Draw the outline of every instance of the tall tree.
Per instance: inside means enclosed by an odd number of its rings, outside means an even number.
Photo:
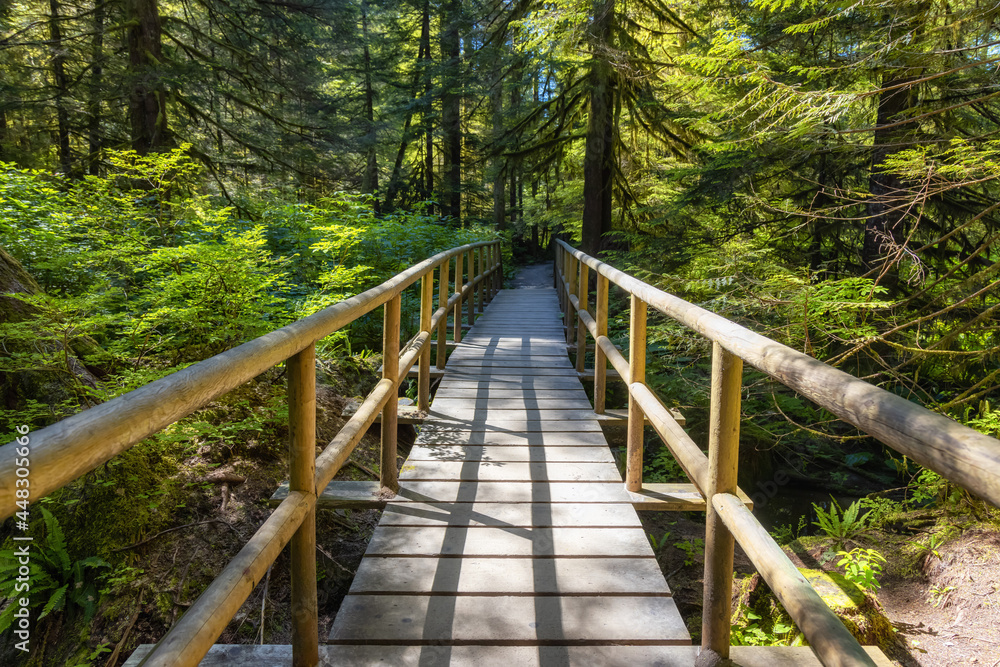
[[[461,221],[462,195],[462,136],[461,113],[462,74],[461,41],[462,9],[460,0],[442,0],[441,28],[442,112],[441,118],[444,162],[442,184],[443,213],[457,221]]]
[[[126,0],[127,16],[129,23],[127,33],[130,85],[129,108],[133,147],[140,155],[174,145],[173,139],[169,130],[166,82],[164,78],[161,21],[157,0]]]
[[[602,240],[611,230],[612,225],[614,157],[615,144],[613,108],[615,96],[614,72],[611,64],[612,50],[611,41],[615,10],[615,0],[597,0],[594,5],[593,16],[587,38],[590,44],[589,87],[589,109],[584,162],[584,201],[581,249],[590,255],[599,255],[602,248]]]

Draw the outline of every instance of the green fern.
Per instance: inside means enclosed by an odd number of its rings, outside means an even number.
[[[96,610],[98,595],[96,570],[109,567],[109,563],[98,557],[89,557],[73,562],[67,549],[65,537],[57,518],[44,507],[38,506],[45,528],[45,538],[36,541],[30,551],[29,576],[31,609],[42,608],[37,618],[41,619],[54,612],[82,609],[85,621],[89,621]],[[0,598],[13,599],[25,596],[16,590],[20,564],[13,548],[0,550]],[[0,616],[0,634],[11,625],[19,605],[10,603]]]
[[[814,524],[830,537],[837,539],[837,548],[843,547],[848,542],[865,530],[867,513],[859,517],[861,506],[859,502],[852,503],[846,510],[841,508],[838,502],[831,496],[831,505],[829,511],[825,511],[819,504],[812,503],[818,520]]]

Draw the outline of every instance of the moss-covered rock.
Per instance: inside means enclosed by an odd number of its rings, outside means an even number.
[[[733,615],[732,619],[734,644],[807,646],[805,638],[758,573],[740,581],[733,603]],[[800,573],[813,585],[822,598],[862,645],[876,645],[885,651],[897,641],[894,630],[876,598],[839,574],[817,569],[799,568]]]
[[[840,574],[821,570],[799,568],[801,573],[862,645],[877,645],[885,651],[895,640],[895,633],[892,625],[875,596],[864,591]]]

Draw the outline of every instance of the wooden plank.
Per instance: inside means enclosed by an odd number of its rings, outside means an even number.
[[[471,403],[461,406],[451,405],[439,408],[435,402],[426,418],[432,421],[468,421],[483,422],[489,424],[528,421],[557,421],[568,422],[567,429],[576,429],[576,422],[582,421],[593,422],[599,429],[598,416],[588,407],[584,409],[531,408],[520,408],[510,409],[481,407]],[[582,430],[595,430],[585,426]]]
[[[462,557],[477,556],[502,558],[507,557],[654,557],[653,552],[643,528],[605,528],[541,527],[518,528],[508,527],[453,527],[431,526],[413,527],[380,525],[375,529],[366,551],[366,555],[443,556]]]
[[[534,481],[570,482],[575,481],[621,481],[621,477],[616,466],[612,463],[590,462],[560,462],[540,461],[518,462],[418,460],[405,462],[400,472],[400,479],[415,480],[438,480],[443,481],[456,480],[471,481],[478,480],[486,482],[501,481],[523,482]]]
[[[656,511],[707,511],[705,498],[694,484],[686,483],[644,483],[639,491],[629,492],[635,510]],[[753,510],[753,502],[741,489],[737,493],[749,510]]]
[[[568,389],[580,391],[582,387],[578,379],[573,377],[545,376],[526,377],[497,374],[466,374],[449,372],[447,377],[442,380],[440,389],[479,389],[483,388],[500,389]]]
[[[435,396],[435,400],[450,399],[461,399],[467,401],[477,401],[481,399],[505,399],[503,398],[538,400],[550,400],[559,401],[563,400],[582,401],[589,401],[586,394],[582,388],[552,388],[548,389],[534,388],[510,388],[485,387],[473,389],[444,386],[438,388]]]
[[[495,354],[487,352],[474,354],[464,352],[461,357],[455,352],[448,360],[448,368],[470,366],[480,367],[488,365],[503,364],[515,367],[530,367],[534,366],[557,367],[568,367],[570,363],[567,355],[549,355],[517,353],[509,353]]]
[[[659,667],[693,667],[699,646],[633,646],[611,645],[573,646],[559,645],[525,646],[470,645],[460,646],[427,645],[419,646],[353,644],[325,645],[319,647],[320,665],[350,665],[354,667],[422,667],[426,665],[475,665],[479,667],[594,667],[635,667],[639,665],[655,665]],[[272,667],[291,664],[291,645],[241,645],[214,645],[200,663],[201,667]],[[809,647],[775,647],[733,646],[730,653],[737,667],[822,667]],[[154,645],[142,644],[134,651],[123,667],[136,667]],[[893,663],[876,647],[865,646],[866,651],[878,667],[892,667]]]
[[[669,595],[670,591],[655,558],[556,558],[541,560],[533,558],[489,558],[479,557],[457,558],[385,557],[366,557],[359,567],[350,588],[350,594],[551,595]]]
[[[406,463],[417,461],[468,461],[501,462],[541,461],[558,462],[599,462],[614,463],[614,459],[608,446],[580,446],[576,447],[496,445],[420,445],[413,445]]]
[[[536,398],[532,393],[522,392],[518,397],[499,397],[485,396],[479,399],[473,396],[465,397],[436,397],[432,407],[441,413],[456,408],[474,407],[478,409],[497,410],[587,410],[593,416],[590,403],[583,392],[557,398]]]
[[[611,597],[589,596],[549,597],[410,596],[348,595],[343,602],[330,634],[329,642],[408,643],[492,643],[515,644],[561,643],[594,644],[607,643],[688,644],[690,637],[671,597]]]
[[[621,483],[611,482],[569,482],[547,483],[521,482],[475,482],[407,481],[401,484],[398,494],[390,498],[379,495],[380,488],[377,481],[334,481],[327,486],[317,500],[317,506],[323,508],[367,508],[383,506],[388,500],[400,503],[412,502],[427,503],[468,503],[477,502],[522,503],[552,502],[557,503],[620,503],[631,504],[631,499],[626,493]],[[268,503],[274,505],[287,497],[288,491],[287,483],[282,483],[277,489]]]
[[[548,340],[540,338],[522,337],[515,337],[510,340],[480,341],[472,341],[466,340],[460,343],[451,345],[454,352],[463,351],[493,350],[497,351],[526,352],[540,351],[544,354],[553,356],[566,353],[566,346],[558,340]]]
[[[481,420],[477,419],[474,424],[477,429],[498,431],[527,432],[601,432],[600,423],[595,419],[580,419],[572,421],[562,420],[520,419],[488,416]],[[451,428],[455,430],[462,430],[469,429],[473,424],[469,421],[457,419],[447,419],[442,416],[434,416],[424,422],[426,426],[437,428]]]
[[[560,503],[466,503],[455,504],[435,503],[393,503],[386,505],[379,525],[396,526],[460,526],[537,527],[557,526],[570,527],[608,527],[621,528],[628,527],[641,528],[639,517],[629,505],[620,503],[575,505]]]
[[[445,376],[445,371],[433,369],[429,371],[429,376],[431,380],[439,379]],[[415,368],[411,368],[411,369],[407,371],[406,377],[410,379],[419,379],[419,369]]]
[[[485,362],[475,365],[447,367],[446,372],[450,378],[462,378],[467,376],[488,375],[513,376],[522,377],[529,379],[535,376],[560,376],[579,382],[575,371],[570,365],[564,368],[537,366],[512,366],[499,362]]]
[[[417,444],[488,445],[577,446],[608,445],[603,432],[525,432],[519,433],[500,430],[486,430],[480,426],[477,431],[466,428],[446,428],[424,424],[417,438]]]
[[[627,423],[628,416],[626,409],[606,409],[604,414],[595,414],[597,419],[608,425],[613,425],[621,423]],[[680,411],[674,408],[670,408],[669,413],[679,426],[686,426],[686,419]],[[653,425],[649,415],[644,415],[644,425]]]
[[[421,424],[428,416],[428,412],[420,410],[417,406],[411,405],[397,405],[397,424]],[[342,417],[348,418],[354,415],[360,406],[354,401],[350,401],[344,408],[341,414]],[[382,417],[381,413],[375,418],[375,423],[381,423]]]
[[[578,377],[583,381],[593,381],[595,377],[595,371],[592,369],[585,369],[584,371],[578,373]],[[619,372],[615,369],[611,368],[606,370],[606,380],[612,380],[621,381],[622,378]]]

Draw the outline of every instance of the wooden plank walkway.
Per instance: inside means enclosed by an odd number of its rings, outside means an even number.
[[[522,663],[510,646],[540,658],[543,646],[546,664],[567,664],[580,646],[612,651],[626,648],[689,645],[691,639],[677,610],[578,376],[569,359],[554,289],[521,289],[501,291],[452,353],[428,417],[400,473],[401,495],[389,502],[330,632],[328,649],[345,656],[382,655],[411,664]]]
[[[451,356],[428,418],[400,474],[401,491],[391,502],[380,501],[376,482],[334,482],[320,495],[320,507],[386,507],[326,643],[320,645],[320,665],[443,667],[451,665],[486,667],[633,667],[637,665],[692,667],[697,656],[634,509],[704,510],[704,500],[692,484],[647,485],[641,494],[627,494],[598,422],[567,354],[554,289],[501,291]],[[215,645],[201,663],[202,667],[291,665],[291,646]],[[809,647],[732,647],[733,664],[744,667],[819,667],[820,662]],[[125,665],[136,667],[153,645],[141,645]],[[891,664],[876,647],[864,647],[879,667]],[[287,495],[287,483],[276,492],[273,503]]]

